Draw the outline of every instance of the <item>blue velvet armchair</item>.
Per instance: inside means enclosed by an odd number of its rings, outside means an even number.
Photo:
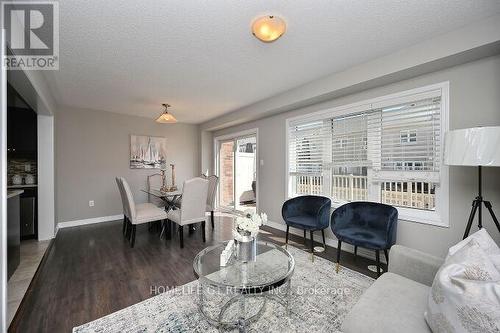
[[[304,243],[306,240],[306,231],[309,229],[311,241],[311,250],[312,260],[314,260],[314,247],[313,232],[316,231],[321,230],[323,239],[323,244],[325,247],[325,238],[324,231],[330,224],[330,217],[331,199],[321,196],[305,195],[286,200],[282,207],[282,216],[287,226],[286,233],[286,244],[288,244],[289,232],[290,227],[301,229],[304,231]]]
[[[344,205],[336,209],[332,214],[331,219],[332,223],[331,227],[334,234],[338,240],[337,257],[337,272],[339,267],[341,247],[342,241],[354,246],[356,256],[357,254],[357,246],[373,250],[375,250],[377,265],[377,274],[380,275],[380,250],[383,250],[388,263],[388,249],[395,244],[396,240],[398,213],[397,209],[392,206],[378,203],[368,202],[353,202]]]

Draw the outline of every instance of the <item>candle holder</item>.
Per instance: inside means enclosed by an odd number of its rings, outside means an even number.
[[[170,191],[175,191],[177,190],[177,186],[175,184],[175,166],[174,164],[170,164],[171,168],[172,176],[172,184],[170,188]]]
[[[160,189],[161,192],[167,192],[169,191],[169,187],[166,184],[166,174],[165,170],[161,170],[160,174],[162,179],[162,185]]]
[[[160,174],[162,181],[162,185],[160,189],[161,192],[167,192],[169,191],[169,187],[166,184],[166,175],[167,167],[166,162],[163,158],[160,163]]]

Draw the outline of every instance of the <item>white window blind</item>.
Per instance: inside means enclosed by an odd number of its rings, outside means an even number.
[[[318,121],[290,123],[289,130],[289,172],[293,174],[300,174],[321,175],[323,168],[325,151],[324,146],[324,123],[323,119]]]
[[[325,170],[333,167],[350,166],[364,166],[371,165],[367,153],[367,113],[358,114],[312,121],[298,122],[292,122],[289,126],[289,172],[293,173],[308,174],[320,174]]]
[[[351,106],[345,106],[288,121],[288,195],[318,194],[330,197],[337,204],[352,201],[372,201],[390,204],[399,208],[402,216],[421,216],[428,221],[431,215],[434,221],[439,221],[438,214],[446,214],[446,207],[441,207],[437,213],[437,205],[447,203],[446,199],[437,197],[447,191],[448,182],[444,179],[445,189],[441,188],[443,181],[441,177],[447,175],[447,169],[443,172],[441,161],[442,145],[441,138],[446,125],[443,124],[444,114],[443,89],[447,92],[447,84],[442,84],[378,98]]]
[[[388,179],[399,178],[403,175],[408,178],[438,180],[440,166],[441,146],[440,138],[441,134],[441,97],[433,97],[401,104],[389,106],[356,114],[311,121],[294,122],[289,125],[289,173],[321,174],[324,170],[342,166],[351,167],[372,166],[376,177]]]
[[[351,115],[333,118],[330,120],[331,126],[330,130],[332,139],[331,144],[331,167],[351,167],[366,166],[372,163],[367,158],[367,115],[363,113],[361,114]]]
[[[439,176],[441,149],[440,139],[441,135],[441,97],[434,97],[411,102],[385,107],[370,112],[368,124],[368,130],[370,134],[370,153],[375,173],[374,177],[379,180],[406,179],[439,181]]]

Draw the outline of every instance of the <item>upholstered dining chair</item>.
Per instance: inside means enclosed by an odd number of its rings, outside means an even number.
[[[132,193],[128,184],[124,178],[120,177],[117,183],[121,183],[121,187],[123,191],[125,201],[124,204],[124,213],[126,217],[125,223],[128,224],[127,229],[126,235],[130,240],[131,247],[134,247],[135,243],[136,229],[137,225],[167,219],[167,212],[162,208],[158,207],[151,203],[144,203],[136,205]]]
[[[129,214],[125,211],[127,210],[126,199],[126,195],[123,188],[121,179],[119,177],[115,177],[115,178],[120,195],[122,204],[124,218],[123,219],[122,233],[125,235],[128,233],[128,220],[127,216],[129,216]]]
[[[160,190],[163,184],[162,180],[162,176],[160,173],[156,173],[147,176],[147,194],[148,202],[152,203],[159,207],[165,207],[165,202],[157,197],[153,195],[149,194],[151,190]]]
[[[219,177],[215,175],[210,175],[212,176],[205,177],[208,181],[208,189],[206,205],[206,211],[211,213],[210,214],[212,230],[214,227],[214,219],[215,201],[217,190],[218,185],[219,181]]]
[[[322,196],[306,195],[293,198],[286,201],[285,202],[282,207],[282,216],[287,226],[286,233],[286,244],[288,244],[289,232],[290,227],[301,229],[304,231],[304,243],[306,240],[306,231],[309,229],[311,241],[311,258],[314,262],[314,245],[313,232],[321,229],[323,241],[323,245],[326,249],[324,231],[330,224],[330,217],[331,199]]]
[[[183,235],[183,227],[186,225],[190,225],[196,223],[201,223],[202,237],[204,243],[205,241],[206,207],[209,181],[200,177],[197,177],[186,181],[185,180],[182,191],[182,203],[179,209],[170,210],[167,214],[167,219],[177,224],[179,233],[180,243],[180,247],[184,248]]]
[[[213,175],[209,176],[201,175],[200,177],[204,179],[208,180],[208,189],[206,207],[206,212],[210,213],[211,222],[212,230],[214,227],[214,219],[215,201],[219,180],[219,176]],[[182,204],[182,195],[173,203],[178,208],[180,208]]]
[[[377,266],[377,274],[380,275],[380,250],[384,251],[385,257],[388,264],[388,251],[391,246],[395,244],[396,240],[398,213],[397,209],[392,206],[384,204],[371,202],[353,202],[341,206],[332,212],[331,221],[332,221],[331,228],[338,240],[337,255],[337,273],[339,269],[341,246],[343,241],[354,246],[355,255],[357,255],[357,248],[360,247],[375,250]]]

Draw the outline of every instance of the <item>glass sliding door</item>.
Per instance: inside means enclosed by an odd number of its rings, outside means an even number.
[[[220,178],[220,183],[218,197],[219,206],[222,210],[237,211],[243,211],[250,210],[256,212],[257,196],[257,137],[255,133],[251,135],[239,136],[229,139],[217,141],[218,147],[217,171]]]
[[[255,212],[256,208],[256,188],[257,184],[256,161],[256,151],[257,147],[256,136],[249,136],[251,137],[240,138],[236,139],[235,168],[235,200],[236,204],[235,210],[242,211],[250,210]]]
[[[219,196],[219,204],[220,208],[227,210],[234,210],[235,207],[234,202],[234,186],[235,144],[233,140],[221,142],[219,152],[219,175],[220,179]]]

